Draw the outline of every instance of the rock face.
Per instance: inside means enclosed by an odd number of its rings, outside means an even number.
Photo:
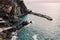
[[[22,14],[20,10],[20,7],[16,7],[18,8],[15,8],[15,16],[22,16]]]

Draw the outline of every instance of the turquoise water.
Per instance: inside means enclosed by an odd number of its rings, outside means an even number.
[[[32,21],[33,23],[29,25],[25,26],[25,27],[18,31],[18,33],[17,38],[18,36],[17,40],[60,40],[60,14],[59,16],[60,12],[60,3],[46,3],[32,2],[26,2],[26,5],[27,7],[35,12],[45,14],[52,17],[53,19],[53,21],[49,21],[44,18],[39,17],[32,15],[28,15],[22,18],[24,20]],[[34,6],[31,6],[32,5]]]
[[[38,17],[33,15],[28,15],[22,18],[23,20],[27,20],[30,21],[31,20],[33,23],[27,26],[26,26],[20,30],[18,31],[18,35],[17,36],[18,36],[17,40],[53,40],[51,37],[50,34],[49,34],[50,32],[48,33],[48,31],[46,31],[46,29],[47,27],[46,26],[45,27],[40,24],[44,24],[40,22],[40,19],[42,22],[45,22],[41,20],[45,20],[46,21],[46,19]],[[37,19],[34,19],[37,18]],[[52,36],[54,36],[52,35]],[[48,22],[47,23],[48,23]],[[47,24],[46,24],[47,25]],[[46,28],[45,27],[46,27]],[[44,28],[45,28],[45,29]],[[47,32],[47,33],[46,33]]]
[[[33,23],[26,26],[20,30],[18,31],[17,38],[18,36],[17,40],[60,40],[60,34],[59,27],[60,29],[59,25],[54,24],[53,26],[53,22],[51,22],[47,20],[44,18],[39,17],[32,15],[28,15],[24,17],[21,19],[26,20],[34,22]]]
[[[38,26],[35,24],[31,24],[27,27],[22,28],[19,32],[18,30],[18,39],[16,40],[34,40],[33,36],[35,35],[38,36],[36,40],[38,39],[39,40],[44,40],[44,33],[39,30],[41,29],[36,27]],[[22,18],[24,20],[28,20],[29,21],[31,19],[27,19],[32,15],[29,15]]]

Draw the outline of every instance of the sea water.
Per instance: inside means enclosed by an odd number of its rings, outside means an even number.
[[[25,3],[28,8],[29,9],[33,11],[34,12],[44,14],[49,16],[53,18],[53,21],[50,21],[44,18],[35,16],[36,15],[28,15],[22,18],[23,20],[32,21],[33,23],[26,26],[17,32],[17,38],[18,36],[17,40],[60,40],[60,3],[47,3],[33,2],[27,2]]]

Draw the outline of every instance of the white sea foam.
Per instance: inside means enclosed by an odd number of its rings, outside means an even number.
[[[16,40],[17,38],[17,36],[13,36],[11,40]]]
[[[16,40],[17,38],[17,33],[16,32],[12,32],[12,39],[10,40]]]
[[[36,34],[31,37],[35,40],[39,40],[37,38],[37,34]]]

